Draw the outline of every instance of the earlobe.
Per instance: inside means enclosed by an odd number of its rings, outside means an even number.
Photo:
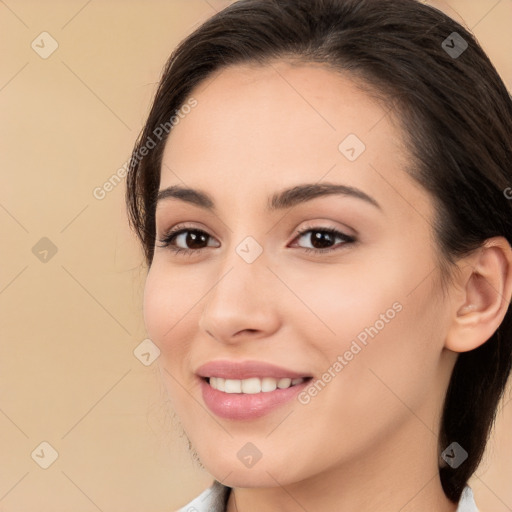
[[[507,240],[503,237],[495,237],[488,240],[476,251],[463,261],[467,263],[460,275],[459,287],[462,292],[457,294],[456,298],[452,302],[454,312],[446,338],[445,347],[450,350],[457,352],[465,352],[475,349],[490,339],[502,322],[510,305],[512,290],[512,250]]]

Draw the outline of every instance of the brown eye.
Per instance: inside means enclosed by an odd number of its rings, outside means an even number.
[[[207,246],[208,239],[211,238],[209,234],[201,230],[189,228],[182,228],[178,227],[174,229],[163,237],[160,241],[161,245],[159,247],[172,249],[171,250],[176,253],[186,253],[190,254],[199,252]],[[176,247],[175,241],[182,245],[186,247]]]
[[[337,249],[331,247],[337,238],[343,241],[342,246],[352,243],[357,240],[353,237],[345,234],[333,228],[326,228],[318,227],[316,228],[308,228],[298,231],[298,238],[308,238],[303,235],[310,234],[309,238],[312,248],[303,248],[307,252],[326,253]]]

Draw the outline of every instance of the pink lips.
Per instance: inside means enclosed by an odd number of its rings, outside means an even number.
[[[272,377],[277,379],[282,378],[292,378],[309,377],[304,373],[300,373],[281,367],[267,363],[256,361],[235,362],[227,360],[218,360],[209,362],[199,367],[195,372],[202,377],[217,377],[233,379],[245,379],[253,377]]]
[[[223,418],[235,420],[251,420],[266,415],[280,406],[288,402],[309,384],[309,375],[270,364],[257,361],[246,361],[238,363],[226,360],[212,361],[201,366],[196,370],[196,374],[201,377],[200,382],[203,399],[207,407],[216,415]],[[281,378],[308,378],[304,382],[284,389],[277,389],[273,391],[252,394],[236,393],[228,393],[212,388],[207,381],[205,377],[219,377],[227,379],[236,379],[241,380],[256,377],[262,378],[266,377]]]

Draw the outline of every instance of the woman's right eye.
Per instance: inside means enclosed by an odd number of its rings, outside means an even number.
[[[166,234],[165,234],[163,238],[159,240],[161,244],[159,247],[168,248],[175,253],[181,253],[190,255],[193,253],[198,253],[206,247],[193,247],[197,244],[207,243],[208,238],[211,238],[209,234],[201,230],[189,228],[183,228],[178,226]],[[187,247],[177,247],[174,243],[175,241],[184,245]],[[191,246],[193,248],[187,248]]]

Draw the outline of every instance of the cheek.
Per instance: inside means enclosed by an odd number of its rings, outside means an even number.
[[[318,266],[313,275],[311,271],[291,269],[288,275],[283,274],[283,279],[294,292],[295,297],[290,297],[288,315],[297,326],[297,331],[304,333],[303,337],[325,356],[325,363],[334,361],[338,355],[349,349],[352,341],[357,338],[362,346],[376,331],[380,332],[388,329],[388,325],[400,314],[402,293],[400,291],[400,282],[405,279],[392,269],[382,272],[379,265],[371,265],[366,261],[362,261],[348,265],[340,265]]]
[[[429,278],[416,288],[407,277],[408,273],[405,268],[403,273],[394,273],[380,283],[382,287],[376,286],[373,296],[368,295],[366,303],[354,315],[350,315],[351,310],[347,309],[340,314],[350,318],[346,337],[341,342],[349,361],[341,372],[343,379],[336,380],[340,395],[348,397],[351,410],[362,412],[358,420],[362,425],[367,411],[371,411],[375,420],[384,425],[396,420],[411,410],[416,411],[427,405],[435,378],[443,343],[443,322],[438,317],[439,307]],[[338,324],[341,332],[345,322],[340,320]],[[341,351],[332,350],[333,357]]]
[[[312,417],[322,418],[317,424],[318,437],[333,441],[319,444],[315,449],[328,459],[334,456],[331,452],[336,439],[348,439],[350,447],[342,450],[359,450],[382,438],[412,416],[410,411],[418,411],[426,406],[440,352],[435,344],[432,322],[435,314],[429,280],[410,294],[412,287],[408,285],[406,269],[401,273],[389,273],[377,282],[374,275],[370,280],[359,280],[357,285],[349,278],[341,282],[350,283],[351,297],[330,284],[329,300],[325,299],[324,318],[330,318],[330,325],[337,335],[321,336],[310,326],[311,340],[315,340],[316,354],[322,354],[315,360],[324,362],[324,371],[317,386],[318,392],[304,393],[301,404],[305,404],[301,410],[305,423]],[[299,424],[300,415],[296,415],[295,420]]]
[[[440,307],[437,300],[437,293],[432,287],[432,262],[426,250],[422,255],[404,246],[402,252],[397,252],[396,246],[380,252],[379,257],[365,258],[346,266],[333,266],[317,270],[314,279],[295,280],[297,295],[303,298],[312,314],[294,315],[302,324],[301,328],[319,356],[318,361],[323,361],[326,372],[342,356],[346,354],[343,372],[347,382],[356,383],[362,371],[366,372],[370,368],[381,371],[384,378],[402,388],[407,387],[407,380],[416,376],[416,382],[426,381],[433,374],[442,346],[442,335],[443,323],[438,314]]]
[[[190,371],[188,367],[189,362],[188,357],[190,349],[190,343],[187,339],[185,329],[190,326],[191,318],[194,312],[191,308],[198,299],[185,301],[183,291],[188,289],[177,284],[175,279],[166,272],[154,265],[147,276],[144,289],[143,304],[144,323],[149,337],[160,349],[160,355],[158,362],[163,380],[168,391],[171,403],[180,416],[186,416],[187,406],[190,407],[190,396],[188,392],[184,392],[183,386],[190,387],[191,382],[186,381],[186,376]]]
[[[183,293],[179,294],[180,287],[167,275],[158,268],[158,265],[153,265],[146,279],[143,300],[143,313],[145,326],[151,340],[159,347],[162,352],[168,351],[172,345],[170,342],[179,330],[179,322],[185,315],[187,310],[185,307],[183,299]]]

